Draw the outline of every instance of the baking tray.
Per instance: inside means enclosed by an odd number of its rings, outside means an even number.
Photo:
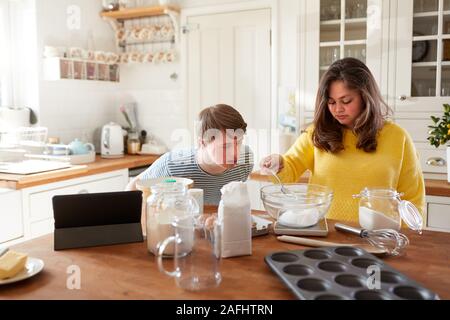
[[[288,286],[298,299],[303,300],[439,300],[438,295],[427,289],[393,268],[387,265],[380,259],[360,248],[342,247],[331,247],[314,249],[279,252],[273,253],[265,257],[265,261],[276,275]],[[370,286],[379,284],[379,289],[374,289]],[[378,283],[372,281],[379,278]]]

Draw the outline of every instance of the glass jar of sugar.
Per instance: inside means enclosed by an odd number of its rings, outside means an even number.
[[[352,196],[355,199],[360,199],[359,206],[359,222],[361,227],[367,230],[393,229],[399,231],[403,220],[410,229],[417,231],[421,234],[423,225],[423,220],[422,216],[416,207],[410,202],[401,199],[402,194],[393,189],[371,188],[365,188],[360,194]]]
[[[194,218],[199,215],[199,207],[195,199],[188,194],[186,186],[181,183],[177,183],[169,181],[168,182],[156,185],[151,187],[151,194],[147,200],[147,220],[146,224],[147,236],[147,245],[148,251],[156,255],[160,242],[170,237],[175,235],[175,228],[172,224],[176,218],[180,219],[192,216]],[[175,247],[173,244],[165,249],[165,256],[173,258]],[[185,243],[185,252],[189,253],[193,244]],[[186,234],[186,239],[194,238]]]

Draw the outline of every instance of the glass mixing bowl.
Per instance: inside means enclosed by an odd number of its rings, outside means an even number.
[[[316,225],[327,213],[331,204],[333,197],[333,191],[328,187],[310,184],[286,184],[284,185],[289,191],[288,195],[283,193],[280,185],[269,185],[261,189],[261,198],[267,212],[282,225],[291,228],[304,228]]]

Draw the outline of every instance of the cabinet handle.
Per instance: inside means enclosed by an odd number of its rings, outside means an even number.
[[[443,167],[447,165],[446,160],[440,157],[434,157],[436,158],[431,158],[427,160],[426,164],[430,166]]]
[[[407,100],[407,96],[405,95],[401,95],[400,97],[399,95],[399,100],[402,101],[406,101]]]
[[[85,189],[81,190],[77,193],[80,194],[89,194],[89,191]]]

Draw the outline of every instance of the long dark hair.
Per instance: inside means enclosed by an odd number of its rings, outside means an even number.
[[[313,142],[316,147],[322,150],[333,153],[337,153],[344,150],[343,139],[344,126],[337,121],[330,112],[328,106],[330,85],[336,81],[341,81],[350,89],[358,90],[361,96],[363,105],[361,114],[355,121],[353,132],[358,136],[357,148],[369,152],[375,152],[377,148],[377,135],[384,125],[385,121],[392,112],[388,105],[385,102],[381,94],[378,86],[372,74],[366,65],[362,62],[353,58],[347,58],[334,62],[321,79],[317,95],[314,122]]]

